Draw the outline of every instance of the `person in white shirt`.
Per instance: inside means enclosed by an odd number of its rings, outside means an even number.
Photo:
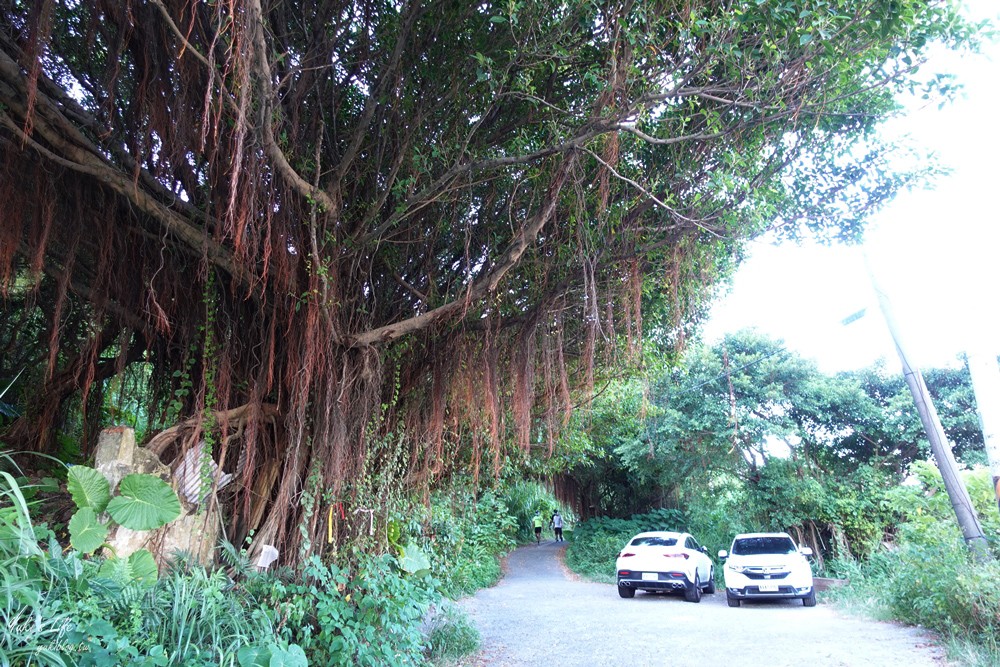
[[[558,510],[556,510],[553,515],[550,524],[554,531],[556,542],[564,541],[562,532],[563,526],[563,520]]]

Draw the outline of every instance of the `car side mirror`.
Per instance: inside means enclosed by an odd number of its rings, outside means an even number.
[[[801,547],[799,550],[802,555],[805,556],[810,557],[814,554],[813,553],[812,549],[809,547]]]
[[[719,559],[720,559],[724,560],[728,558],[728,552],[725,550],[719,550],[717,555]]]
[[[705,546],[701,546],[700,549],[701,552],[707,555],[708,553],[708,548]]]

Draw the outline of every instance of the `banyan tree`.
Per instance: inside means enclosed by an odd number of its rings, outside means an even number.
[[[322,548],[326,506],[343,513],[359,477],[381,467],[407,488],[425,488],[452,473],[495,469],[511,451],[551,451],[568,416],[607,371],[638,357],[643,336],[666,348],[679,346],[702,310],[710,287],[729,272],[745,241],[773,226],[824,238],[856,236],[864,216],[906,181],[887,167],[886,149],[871,133],[902,86],[913,86],[921,53],[932,40],[963,38],[951,3],[931,0],[623,0],[0,0],[0,290],[2,306],[0,380],[19,379],[2,401],[11,409],[3,439],[7,446],[53,453],[68,404],[80,406],[89,429],[100,423],[106,395],[127,380],[141,386],[142,412],[162,431],[149,445],[170,462],[203,441],[234,480],[221,494],[237,537],[249,533],[298,553]]]

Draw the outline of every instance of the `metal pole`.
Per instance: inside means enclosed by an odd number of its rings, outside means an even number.
[[[900,341],[900,337],[889,304],[888,298],[878,285],[869,264],[869,275],[883,314],[902,364],[904,377],[913,397],[943,481],[965,541],[977,559],[986,560],[990,559],[990,552],[977,515],[967,490],[958,474],[957,465],[923,378],[918,369],[911,365]]]

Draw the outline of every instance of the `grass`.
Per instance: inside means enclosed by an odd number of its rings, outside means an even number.
[[[459,664],[461,659],[477,651],[481,642],[478,631],[464,613],[453,604],[445,602],[430,619],[428,662],[435,667],[448,667]]]
[[[961,665],[980,667],[1000,665],[1000,647],[997,624],[1000,620],[1000,565],[997,561],[975,562],[961,543],[944,543],[924,544],[908,543],[889,550],[878,551],[865,562],[841,561],[831,564],[837,575],[850,578],[850,584],[828,591],[826,597],[847,613],[876,620],[893,620],[930,629],[941,636],[950,659]]]

